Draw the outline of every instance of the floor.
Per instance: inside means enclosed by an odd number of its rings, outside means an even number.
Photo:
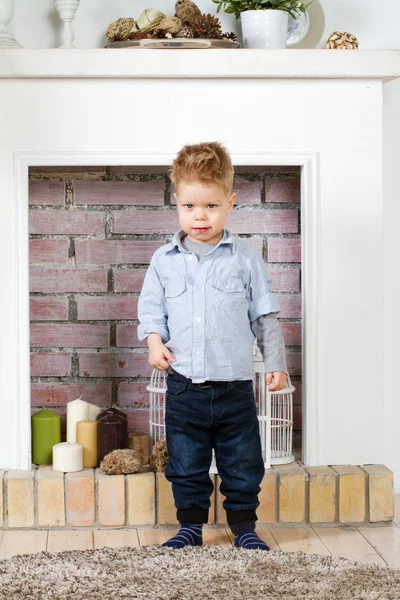
[[[257,531],[259,535],[272,549],[286,552],[303,551],[307,553],[313,553],[345,557],[400,568],[400,494],[396,498],[396,515],[392,526],[349,528],[324,528],[320,527],[267,529],[259,527]],[[82,530],[58,531],[54,530],[20,531],[0,531],[0,560],[18,554],[25,554],[43,551],[54,552],[77,549],[96,549],[106,546],[115,547],[127,545],[135,546],[146,545],[159,545],[176,533],[177,529]],[[232,546],[233,536],[229,528],[212,529],[207,527],[203,531],[203,540],[205,544]]]

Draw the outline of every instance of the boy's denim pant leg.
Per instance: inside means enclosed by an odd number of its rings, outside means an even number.
[[[231,525],[248,520],[257,520],[256,509],[259,505],[258,495],[264,474],[264,466],[252,380],[228,382],[221,385],[212,385],[205,387],[195,384],[178,381],[169,375],[167,384],[165,421],[166,425],[166,437],[169,459],[165,475],[172,486],[178,521],[195,522],[207,522],[213,485],[209,472],[214,446],[218,473],[222,480],[220,490],[225,497],[223,506],[227,514],[227,522]]]

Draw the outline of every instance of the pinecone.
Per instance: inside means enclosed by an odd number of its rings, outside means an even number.
[[[207,14],[203,13],[200,17],[196,17],[190,24],[194,32],[194,37],[198,37],[210,39],[222,39],[222,35],[221,24],[218,18],[211,15],[212,14]]]
[[[347,32],[341,32],[335,31],[327,38],[326,43],[326,49],[358,49],[359,45],[357,38],[353,35]]]
[[[237,35],[233,32],[226,32],[222,34],[222,38],[228,40],[236,41],[237,37]]]
[[[176,37],[181,38],[179,37],[186,38],[193,38],[195,37],[193,28],[189,26],[184,26],[176,35]]]

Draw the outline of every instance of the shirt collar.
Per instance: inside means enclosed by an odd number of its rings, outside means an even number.
[[[172,250],[176,247],[182,252],[189,252],[183,247],[181,242],[182,238],[187,234],[181,229],[175,233],[171,242],[167,246],[167,252]],[[223,236],[214,249],[220,245],[224,244],[231,244],[232,253],[234,253],[236,248],[236,243],[235,239],[225,227],[223,230]]]

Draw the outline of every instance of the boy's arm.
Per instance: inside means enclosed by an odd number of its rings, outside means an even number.
[[[252,330],[257,339],[258,345],[262,354],[265,367],[266,373],[281,372],[288,375],[286,356],[286,352],[284,340],[280,325],[277,319],[277,313],[271,313],[267,315],[262,315],[257,319],[251,323]]]
[[[138,340],[142,341],[152,333],[159,334],[163,343],[167,342],[170,337],[167,322],[168,316],[163,287],[157,272],[156,265],[155,256],[153,255],[148,269],[146,273],[138,303],[138,318],[140,322],[137,332]],[[157,336],[151,336],[152,339]]]

